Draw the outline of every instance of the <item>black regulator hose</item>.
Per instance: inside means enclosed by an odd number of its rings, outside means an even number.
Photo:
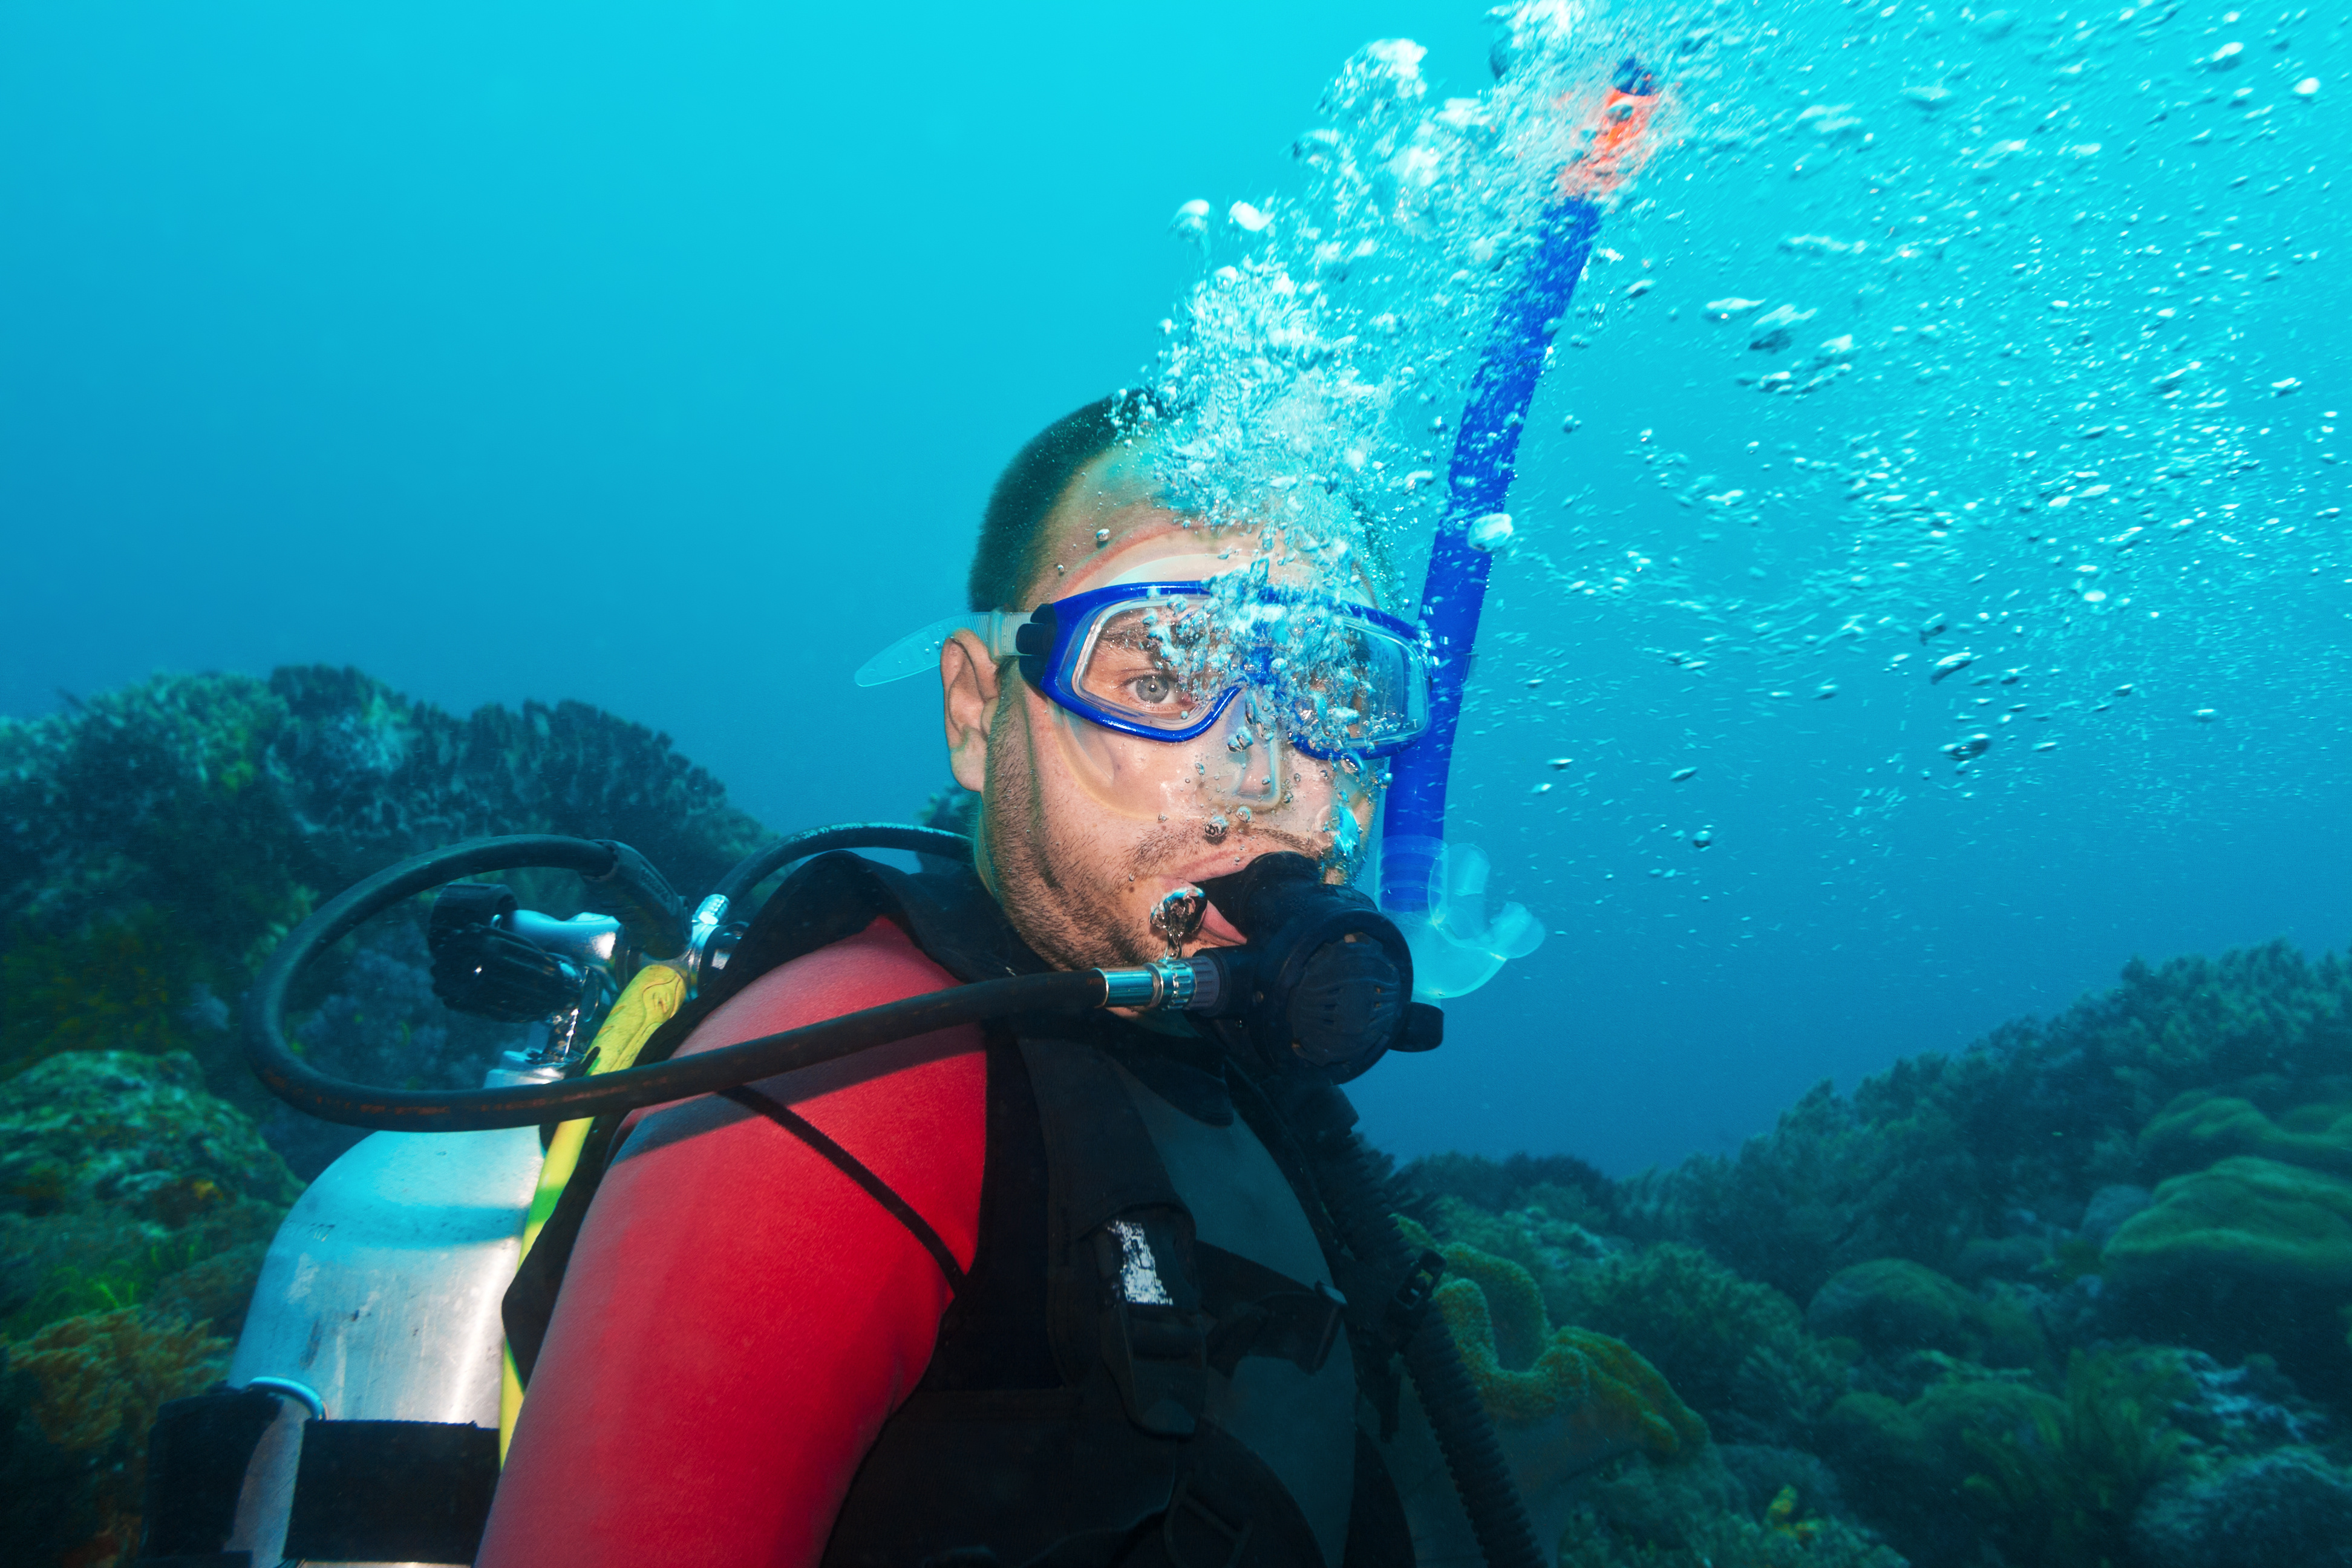
[[[1549,1568],[1507,1459],[1444,1318],[1433,1308],[1423,1311],[1402,1348],[1402,1355],[1488,1568]],[[1411,1253],[1379,1199],[1379,1188],[1361,1140],[1349,1133],[1344,1148],[1326,1163],[1344,1173],[1329,1182],[1325,1192],[1343,1237],[1371,1250],[1360,1253],[1391,1269],[1411,1263]]]
[[[972,839],[947,830],[896,824],[845,824],[805,831],[786,837],[752,853],[731,868],[712,891],[727,899],[730,908],[740,905],[761,882],[795,860],[842,848],[887,848],[913,852],[971,865],[974,850]]]
[[[1432,1304],[1425,1304],[1402,1348],[1402,1356],[1488,1568],[1548,1568],[1508,1464],[1446,1322]],[[1293,1068],[1269,1086],[1292,1130],[1306,1143],[1322,1197],[1343,1243],[1382,1278],[1408,1278],[1414,1257],[1389,1211],[1369,1148],[1352,1128],[1357,1115],[1342,1092],[1322,1075]]]
[[[683,921],[673,930],[663,925],[660,895],[675,896],[635,851],[607,842],[535,835],[479,839],[411,858],[370,877],[331,900],[289,934],[246,997],[242,1024],[248,1063],[266,1089],[297,1109],[326,1121],[382,1131],[453,1132],[530,1126],[617,1112],[727,1089],[897,1040],[1016,1013],[1090,1011],[1105,1003],[1107,983],[1099,971],[1058,972],[992,980],[921,995],[658,1064],[546,1083],[470,1090],[401,1090],[358,1084],[322,1073],[296,1056],[283,1032],[288,994],[295,978],[310,963],[369,918],[422,892],[464,877],[534,866],[575,870],[597,886],[624,882],[613,897],[635,936],[643,926],[656,952],[677,952],[683,945]]]

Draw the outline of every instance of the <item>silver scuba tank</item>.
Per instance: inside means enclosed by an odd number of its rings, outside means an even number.
[[[310,1420],[424,1422],[498,1428],[503,1341],[499,1305],[519,1264],[522,1226],[540,1174],[542,1152],[535,1128],[451,1134],[373,1133],[337,1160],[297,1201],[268,1250],[227,1379],[236,1388],[260,1386],[281,1397],[280,1415],[263,1436],[248,1468],[226,1550],[250,1552],[257,1565],[282,1563],[306,1426]]]
[[[224,1552],[249,1553],[254,1565],[288,1562],[289,1537],[320,1533],[297,1521],[346,1506],[352,1468],[382,1468],[378,1456],[402,1452],[402,1432],[338,1423],[414,1423],[431,1447],[496,1455],[505,1344],[500,1306],[521,1258],[523,1232],[546,1158],[539,1129],[523,1128],[455,1133],[373,1132],[333,1162],[292,1206],[268,1251],[226,1379],[235,1390],[264,1389],[280,1403],[247,1464]],[[535,1050],[507,1052],[485,1080],[487,1088],[555,1080],[575,1068],[614,998],[625,963],[618,921],[589,914],[564,921],[518,908],[505,888],[457,884],[484,920],[550,956],[546,1042]],[[299,1538],[291,1543],[309,1561],[376,1563],[379,1554],[329,1558]],[[320,1436],[305,1441],[313,1422],[327,1423],[341,1451],[331,1461]],[[346,1433],[390,1447],[343,1447]]]

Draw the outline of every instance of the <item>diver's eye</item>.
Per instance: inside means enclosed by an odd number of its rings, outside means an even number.
[[[1126,685],[1137,702],[1144,706],[1159,706],[1172,700],[1178,693],[1175,682],[1165,673],[1155,672],[1130,679]]]

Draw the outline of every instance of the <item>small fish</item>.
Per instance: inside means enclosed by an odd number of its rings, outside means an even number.
[[[1697,769],[1694,766],[1683,768],[1675,772],[1671,775],[1670,782],[1678,783],[1686,781],[1696,775]]]
[[[1917,633],[1919,641],[1923,644],[1948,628],[1948,618],[1941,614],[1932,616],[1921,625]]]
[[[1960,762],[1965,762],[1983,754],[1992,742],[1990,734],[1979,732],[1960,741],[1948,743],[1941,748],[1943,753]]]
[[[1974,662],[1976,656],[1971,652],[1964,650],[1945,657],[1937,662],[1930,676],[1930,685],[1938,683],[1943,679],[1967,668]]]

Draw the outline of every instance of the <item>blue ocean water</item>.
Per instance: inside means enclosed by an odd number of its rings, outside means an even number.
[[[1624,197],[1536,407],[1456,773],[1456,826],[1553,934],[1453,1012],[1449,1047],[1356,1085],[1372,1133],[1395,1152],[1567,1150],[1619,1173],[1738,1141],[1822,1077],[1841,1082],[2105,985],[2123,963],[2284,937],[2317,952],[2352,931],[2343,731],[2352,574],[2340,510],[2345,219],[2334,168],[2352,51],[2332,13],[2191,5],[1957,9],[1804,2],[1596,15],[1595,71],[1629,44],[1660,61],[1673,99],[1666,146]],[[960,9],[416,9],[374,18],[295,9],[14,8],[0,31],[0,502],[16,588],[0,627],[0,711],[22,716],[153,672],[347,661],[443,707],[576,697],[666,731],[771,826],[907,815],[943,779],[934,702],[917,684],[860,692],[848,672],[890,637],[959,606],[971,531],[995,467],[1039,424],[1147,371],[1202,256],[1166,232],[1181,201],[1272,201],[1302,179],[1289,151],[1339,62],[1373,37],[1418,38],[1433,100],[1487,85],[1489,29],[1475,5]]]

